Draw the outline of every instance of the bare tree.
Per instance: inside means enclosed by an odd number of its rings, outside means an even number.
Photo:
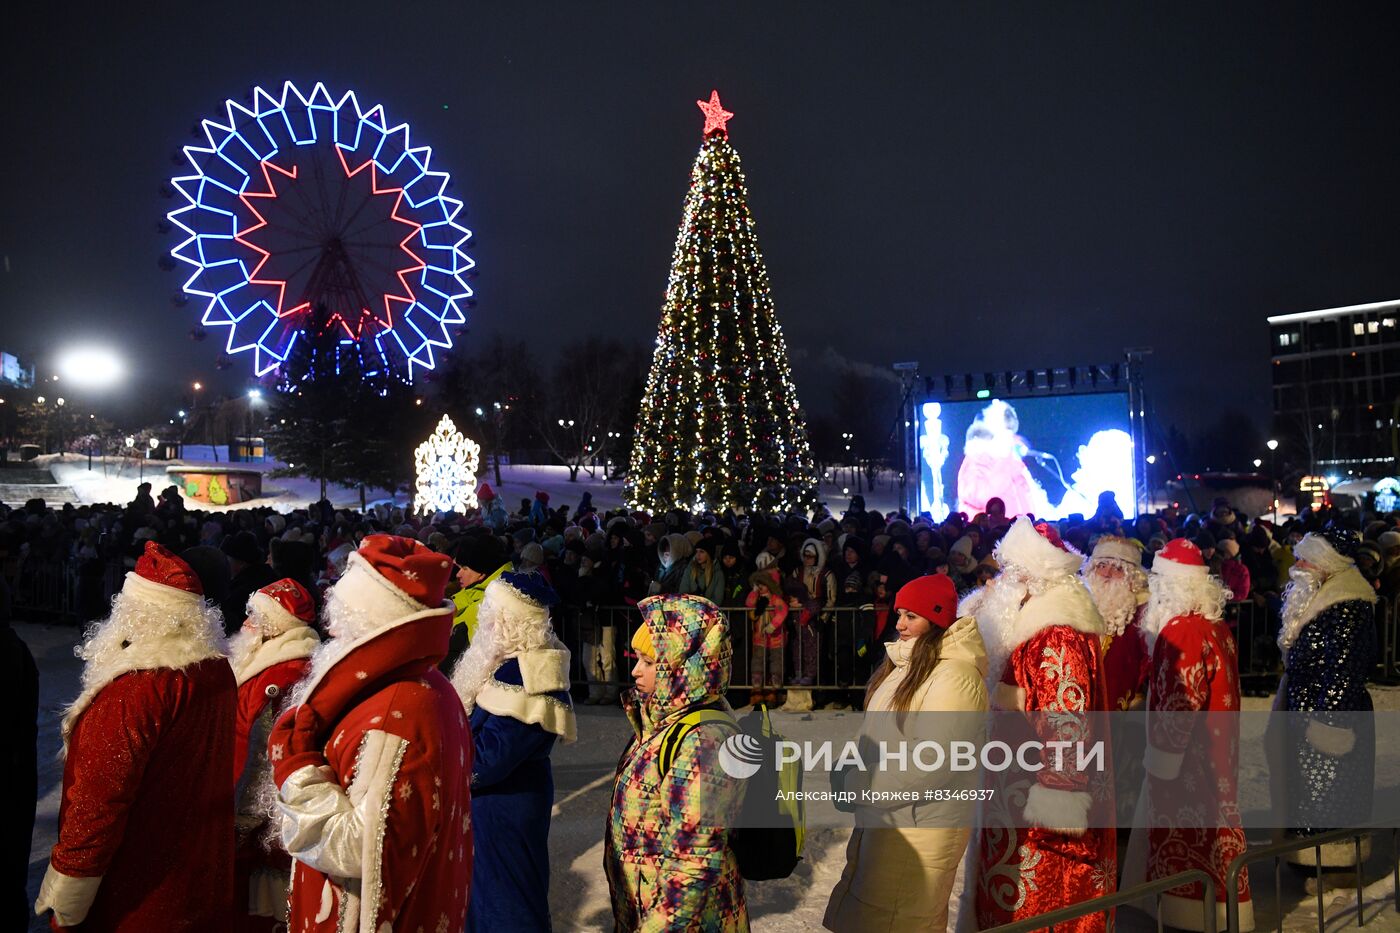
[[[608,451],[619,449],[618,438],[631,435],[636,412],[632,398],[638,397],[637,384],[645,371],[645,358],[641,353],[615,340],[590,337],[581,344],[565,348],[533,412],[534,422],[547,448],[568,468],[570,481],[575,482],[581,469],[587,469],[591,477],[596,476],[600,457],[606,458]]]

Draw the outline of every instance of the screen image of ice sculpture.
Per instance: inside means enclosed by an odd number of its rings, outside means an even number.
[[[1134,512],[1134,461],[1126,393],[921,403],[917,427],[920,456],[919,509],[939,519],[956,510],[975,517],[993,497],[1003,500],[1008,516],[1028,513],[1053,520],[1077,513],[1092,517],[1103,492],[1111,492],[1126,515]]]

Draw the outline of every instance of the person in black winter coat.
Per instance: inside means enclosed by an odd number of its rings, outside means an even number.
[[[266,560],[255,535],[246,530],[225,538],[221,549],[228,558],[232,574],[227,595],[221,602],[226,633],[232,635],[240,629],[246,616],[246,606],[253,593],[279,579]]]
[[[6,709],[12,713],[17,727],[9,742],[7,773],[11,782],[11,804],[5,808],[3,840],[3,875],[6,894],[0,917],[9,917],[3,923],[3,929],[27,930],[30,918],[30,899],[27,889],[29,860],[37,797],[37,748],[38,672],[32,654],[25,643],[11,628],[9,591],[0,579],[0,647],[3,651],[3,669]]]

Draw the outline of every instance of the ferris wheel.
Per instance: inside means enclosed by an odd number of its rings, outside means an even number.
[[[250,356],[256,377],[283,375],[296,342],[309,336],[333,340],[337,354],[355,352],[365,377],[392,376],[410,384],[418,371],[434,369],[441,352],[451,348],[453,330],[463,325],[473,291],[466,282],[475,264],[464,250],[471,233],[458,222],[464,204],[446,193],[452,182],[447,172],[432,169],[432,148],[413,145],[407,123],[392,124],[381,105],[365,108],[352,91],[335,99],[321,82],[305,95],[289,80],[276,95],[258,86],[245,101],[226,100],[222,117],[202,120],[200,130],[208,143],[183,147],[193,172],[173,178],[170,185],[186,203],[166,216],[184,237],[171,251],[173,259],[193,269],[181,289],[200,307],[202,327],[226,331],[225,353]]]

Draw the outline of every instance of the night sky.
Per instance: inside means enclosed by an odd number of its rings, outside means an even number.
[[[1382,8],[1240,4],[763,4],[241,3],[29,5],[4,39],[4,145],[0,149],[0,348],[47,361],[77,337],[112,341],[138,369],[127,394],[211,378],[220,338],[190,343],[197,305],[172,306],[181,278],[156,266],[174,240],[155,226],[177,204],[158,195],[194,125],[255,84],[356,89],[362,102],[381,102],[453,174],[480,273],[468,341],[503,332],[530,336],[546,353],[595,331],[650,345],[702,119],[693,101],[719,88],[749,182],[751,203],[805,405],[819,410],[831,393],[814,361],[830,354],[878,366],[917,358],[929,374],[1116,360],[1125,346],[1154,346],[1147,383],[1164,421],[1194,430],[1225,406],[1268,416],[1267,315],[1400,297],[1400,117],[1395,106],[1400,57]],[[240,358],[223,382],[235,389],[251,371]]]

